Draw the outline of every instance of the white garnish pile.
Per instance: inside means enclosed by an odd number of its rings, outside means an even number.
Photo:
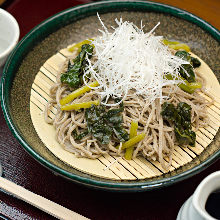
[[[168,85],[177,84],[181,82],[179,78],[178,69],[181,64],[186,64],[187,62],[171,54],[167,47],[161,42],[163,37],[161,36],[154,36],[153,32],[159,23],[148,33],[144,33],[142,23],[140,29],[132,23],[127,21],[123,22],[121,18],[119,21],[115,20],[118,26],[117,28],[113,28],[113,33],[109,32],[103,23],[100,18],[99,18],[104,30],[101,30],[102,36],[95,38],[93,42],[95,49],[94,53],[95,61],[94,63],[89,62],[88,68],[85,72],[84,77],[89,74],[100,84],[101,92],[97,92],[101,95],[103,105],[113,106],[117,104],[109,104],[107,100],[111,97],[124,99],[127,95],[129,90],[134,89],[137,95],[141,95],[151,103],[157,98],[163,99],[168,97],[162,96],[162,87]],[[171,74],[175,80],[167,80],[164,76],[165,72]]]

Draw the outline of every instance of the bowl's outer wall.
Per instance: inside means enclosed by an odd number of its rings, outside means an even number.
[[[140,26],[141,19],[146,26],[144,29],[148,31],[156,25],[158,21],[162,22],[155,32],[158,35],[162,35],[170,39],[176,39],[188,43],[194,52],[207,62],[215,73],[218,79],[220,79],[220,64],[217,58],[220,50],[219,44],[220,38],[219,32],[213,27],[202,20],[182,10],[156,3],[146,2],[99,2],[86,5],[79,6],[69,9],[57,14],[40,24],[22,39],[9,58],[5,66],[2,81],[2,106],[6,120],[10,128],[14,135],[29,153],[36,159],[48,168],[70,179],[86,185],[107,190],[128,191],[138,191],[154,189],[169,185],[184,179],[199,172],[216,160],[219,156],[219,131],[214,140],[207,150],[189,164],[161,177],[139,181],[122,181],[124,182],[106,180],[85,174],[69,166],[62,162],[49,152],[37,135],[32,124],[29,111],[29,102],[31,86],[36,75],[40,68],[47,59],[61,49],[74,42],[80,41],[86,38],[95,36],[99,33],[97,28],[102,28],[96,16],[97,11],[108,28],[113,25],[115,17],[131,21]]]

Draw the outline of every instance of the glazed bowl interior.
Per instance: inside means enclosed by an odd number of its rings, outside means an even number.
[[[8,56],[12,50],[13,50],[17,43],[19,38],[20,32],[18,24],[14,17],[11,14],[4,10],[0,8],[0,28],[1,32],[0,39],[0,68],[4,64]]]
[[[101,189],[117,191],[141,191],[154,189],[169,185],[189,177],[199,172],[217,159],[220,155],[219,148],[220,136],[219,131],[212,142],[203,152],[189,163],[177,169],[162,176],[143,180],[133,181],[118,181],[103,179],[83,173],[69,166],[54,156],[43,144],[37,134],[33,126],[30,115],[30,93],[32,84],[37,73],[46,60],[61,49],[66,47],[74,42],[78,42],[87,38],[97,36],[100,32],[101,25],[97,17],[97,11],[102,20],[108,28],[115,25],[115,19],[121,17],[125,20],[133,22],[140,27],[141,21],[145,25],[144,32],[151,30],[160,21],[159,27],[155,30],[156,35],[161,35],[169,39],[174,39],[186,43],[191,47],[192,51],[205,61],[210,67],[216,75],[219,81],[220,77],[218,54],[220,50],[219,44],[220,36],[217,30],[202,20],[184,11],[165,5],[149,2],[114,2],[108,1],[106,2],[100,2],[74,7],[57,14],[40,24],[24,37],[8,59],[3,72],[1,95],[4,115],[9,126],[14,135],[28,152],[37,160],[51,170],[69,179],[82,184]]]

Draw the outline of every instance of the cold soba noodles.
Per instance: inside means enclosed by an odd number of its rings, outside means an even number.
[[[188,46],[177,42],[171,42],[160,36],[155,36],[154,31],[159,24],[148,33],[144,33],[143,27],[139,28],[132,23],[116,19],[117,27],[110,32],[100,20],[102,25],[101,36],[78,43],[68,49],[74,54],[67,59],[57,77],[57,83],[51,87],[50,92],[52,100],[48,102],[45,111],[45,121],[53,125],[56,130],[56,138],[63,148],[79,157],[84,157],[95,159],[104,154],[116,155],[121,156],[128,160],[141,155],[150,160],[158,160],[164,169],[168,170],[172,161],[172,155],[175,145],[184,146],[195,146],[196,136],[195,131],[207,125],[208,121],[206,106],[213,104],[198,94],[199,90],[208,95],[205,90],[205,81],[196,68],[200,66],[200,61],[190,55]],[[56,106],[57,112],[54,118],[47,116],[52,105]]]

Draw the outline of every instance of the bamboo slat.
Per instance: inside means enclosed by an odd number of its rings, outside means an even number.
[[[197,157],[196,156],[196,154],[187,147],[185,147],[180,149],[184,150],[183,151],[187,153],[187,155],[191,156],[193,158]]]
[[[139,156],[140,157],[138,157],[132,160],[144,169],[153,176],[158,176],[162,175],[162,172],[150,162],[144,158]]]
[[[52,71],[47,69],[46,70],[45,64],[46,64],[45,62],[44,66],[41,67],[40,70],[48,79],[54,83],[56,82],[56,76],[50,72]]]
[[[128,161],[126,160],[120,157],[121,158],[115,157],[113,158],[116,159],[118,158],[117,162],[118,160],[118,164],[119,163],[132,173],[137,179],[144,179],[149,177],[149,175],[146,171],[140,172],[139,169],[135,169],[138,167],[133,165],[135,164],[130,165],[132,164],[128,162],[130,161]]]

